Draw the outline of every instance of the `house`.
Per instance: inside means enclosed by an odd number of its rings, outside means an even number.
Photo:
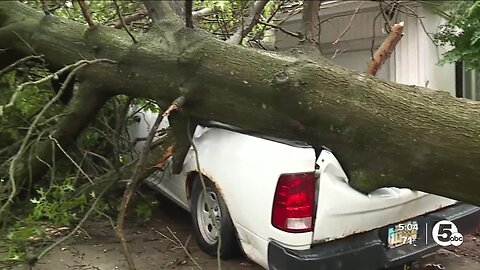
[[[478,71],[466,71],[461,64],[446,64],[442,66],[437,64],[443,53],[448,49],[436,46],[433,41],[433,35],[446,20],[436,13],[434,5],[421,4],[413,1],[385,1],[381,8],[379,2],[369,1],[324,1],[321,6],[319,13],[320,23],[320,38],[322,55],[343,67],[361,72],[365,71],[372,54],[384,40],[388,33],[389,25],[402,21],[404,22],[404,35],[390,57],[382,67],[377,76],[381,78],[409,85],[425,86],[434,89],[447,91],[454,96],[480,100],[480,76]],[[298,46],[298,39],[276,30],[275,42],[277,49],[284,50]],[[299,32],[302,16],[300,11],[295,15],[282,15],[285,20],[281,27],[293,32]]]

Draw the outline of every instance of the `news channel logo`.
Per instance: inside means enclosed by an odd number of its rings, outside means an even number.
[[[434,241],[439,245],[443,247],[451,246],[451,245],[456,247],[461,245],[463,242],[463,235],[457,231],[459,230],[454,223],[447,220],[443,220],[438,222],[433,226],[432,231],[432,236]]]

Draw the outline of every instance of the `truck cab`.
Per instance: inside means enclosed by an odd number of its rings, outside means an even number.
[[[454,200],[418,191],[393,187],[385,187],[367,194],[361,193],[350,187],[347,174],[335,156],[335,152],[327,148],[316,149],[303,142],[285,140],[248,132],[233,126],[211,121],[204,121],[197,124],[193,137],[193,144],[185,158],[182,171],[176,175],[172,170],[172,160],[167,161],[165,168],[154,173],[145,182],[191,213],[197,242],[202,250],[215,257],[219,243],[222,257],[228,259],[237,249],[229,247],[236,245],[253,261],[267,269],[381,269],[406,264],[440,248],[432,236],[432,227],[441,220],[448,220],[456,223],[460,233],[467,233],[480,223],[480,210],[476,207],[460,203]],[[130,126],[131,137],[145,137],[156,116],[152,113],[142,112],[141,120]],[[168,126],[168,120],[164,119],[162,126]]]

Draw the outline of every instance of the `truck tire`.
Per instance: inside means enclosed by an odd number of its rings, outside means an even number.
[[[218,230],[213,223],[214,219],[210,218],[210,212],[214,215],[219,222],[220,226],[220,257],[223,259],[230,259],[238,256],[240,250],[237,236],[235,228],[232,222],[226,205],[220,193],[213,183],[207,178],[203,176],[205,184],[207,197],[210,199],[210,206],[213,210],[208,212],[207,202],[201,181],[198,175],[193,184],[191,196],[191,213],[193,221],[195,236],[198,245],[202,251],[212,256],[217,256],[218,240]]]

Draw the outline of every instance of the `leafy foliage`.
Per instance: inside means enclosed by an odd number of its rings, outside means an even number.
[[[33,210],[28,219],[32,221],[46,221],[55,225],[64,226],[70,225],[75,221],[77,221],[77,213],[82,213],[87,206],[89,200],[86,194],[77,195],[75,192],[75,188],[73,184],[74,179],[71,177],[65,179],[65,181],[61,183],[55,183],[50,187],[48,189],[40,188],[36,191],[38,196],[29,200],[34,205]]]
[[[243,21],[244,17],[248,16],[249,12],[255,1],[233,0],[223,1],[207,0],[203,1],[197,0],[194,5],[199,9],[203,7],[215,8],[219,11],[201,20],[199,26],[215,35],[221,39],[225,40],[234,33],[236,29],[244,23]],[[262,20],[267,20],[278,11],[278,7],[285,1],[269,1],[263,10],[262,15]],[[262,38],[266,27],[261,25],[256,25],[251,33],[248,34],[248,38],[245,40],[258,40]],[[243,44],[246,45],[247,41]]]
[[[0,147],[5,147],[21,139],[30,123],[33,118],[45,104],[47,100],[51,98],[53,94],[51,90],[41,86],[32,85],[26,87],[19,93],[17,98],[15,99],[14,106],[8,108],[3,112],[3,116],[0,117]],[[0,95],[0,100],[1,104],[5,104],[9,102],[10,98],[18,85],[28,79],[38,74],[27,75],[16,72],[11,72],[0,79],[0,89],[2,89],[2,93]],[[55,114],[48,114],[47,117],[53,116]]]
[[[32,224],[26,225],[22,225],[22,222],[18,222],[15,226],[11,227],[7,235],[5,236],[0,236],[1,237],[5,237],[4,246],[6,249],[8,251],[0,256],[0,263],[3,261],[20,261],[24,259],[26,255],[25,247],[29,242],[31,240],[35,239],[39,239],[45,236],[44,230],[40,227]]]
[[[113,1],[87,1],[92,17],[94,21],[103,24],[108,24],[117,20],[117,15],[114,6]],[[71,0],[64,1],[48,1],[47,3],[49,11],[55,12],[55,16],[61,16],[76,21],[83,22],[85,21],[78,3]],[[117,1],[123,15],[129,15],[142,8],[140,1],[127,0]],[[41,10],[42,6],[41,1],[24,0],[24,2],[34,8]]]
[[[220,1],[201,1],[197,0],[195,4],[196,7],[202,7],[214,8],[218,9],[218,12],[205,19],[200,22],[200,27],[214,34],[225,41],[234,31],[236,27],[240,22],[241,25],[240,15],[246,15],[248,11],[248,7],[252,5],[251,1],[240,1],[236,0]]]
[[[445,54],[442,60],[443,63],[448,62],[463,61],[467,68],[480,68],[480,0],[476,0],[474,1],[452,1],[448,2],[445,8],[445,14],[447,17],[447,21],[441,28],[441,30],[435,37],[439,45],[450,45],[454,47]]]

